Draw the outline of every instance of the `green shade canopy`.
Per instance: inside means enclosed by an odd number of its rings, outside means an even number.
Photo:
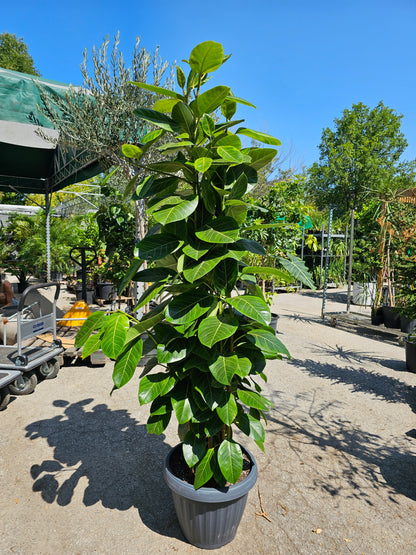
[[[82,181],[94,176],[102,171],[96,158],[86,151],[64,148],[56,144],[59,134],[52,124],[38,109],[38,105],[42,105],[40,93],[35,81],[39,83],[50,92],[63,97],[69,90],[69,85],[6,69],[0,68],[0,191],[12,191],[24,194],[33,193],[51,193],[59,190],[68,185]],[[42,127],[42,133],[51,138],[54,143],[39,134],[38,129]]]

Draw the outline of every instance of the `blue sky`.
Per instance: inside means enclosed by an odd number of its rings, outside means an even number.
[[[93,45],[99,46],[106,35],[111,38],[120,30],[120,48],[128,61],[137,36],[141,36],[141,44],[151,51],[159,44],[161,57],[172,63],[188,57],[193,46],[207,39],[222,42],[226,53],[232,53],[232,57],[217,73],[214,84],[230,85],[233,93],[250,101],[257,106],[257,110],[245,109],[238,111],[249,127],[272,134],[282,141],[284,154],[290,156],[284,165],[309,165],[319,158],[318,147],[323,127],[332,126],[334,118],[341,116],[343,109],[361,101],[373,108],[380,100],[403,115],[402,127],[409,144],[404,156],[407,160],[416,158],[416,31],[416,0],[297,0],[219,1],[159,0],[155,2],[129,2],[74,0],[70,2],[21,0],[17,2],[4,2],[1,9],[0,32],[7,31],[23,38],[42,76],[59,81],[81,84],[82,80],[79,66],[84,48],[91,52]]]

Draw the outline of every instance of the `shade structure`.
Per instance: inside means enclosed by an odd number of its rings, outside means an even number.
[[[82,151],[64,147],[56,143],[59,136],[58,132],[38,107],[42,105],[41,95],[37,83],[51,93],[63,97],[70,90],[69,85],[6,69],[0,68],[0,191],[12,191],[24,194],[33,193],[48,194],[59,190],[66,186],[92,177],[101,171],[97,158],[86,150]]]
[[[85,180],[103,171],[96,157],[86,150],[77,150],[61,146],[58,142],[59,133],[38,107],[42,105],[41,95],[37,83],[51,93],[64,97],[70,89],[69,85],[6,69],[0,68],[0,191],[9,191],[23,194],[36,193],[45,195],[47,260],[48,281],[50,281],[50,261],[49,220],[50,195],[68,185]]]

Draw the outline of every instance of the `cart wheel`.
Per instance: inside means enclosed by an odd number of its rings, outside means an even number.
[[[60,368],[59,362],[56,358],[52,358],[50,361],[42,363],[38,368],[38,376],[42,379],[52,379],[56,377],[59,372]]]
[[[6,386],[0,389],[0,411],[5,409],[9,402],[10,398],[10,393],[9,388],[10,387]]]
[[[10,392],[15,395],[27,395],[33,392],[38,382],[36,372],[34,370],[27,372],[25,372],[13,382],[9,386]]]

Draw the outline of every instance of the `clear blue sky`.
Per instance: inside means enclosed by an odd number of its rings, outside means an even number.
[[[343,109],[361,101],[373,108],[380,100],[403,115],[402,129],[409,143],[405,159],[416,159],[416,0],[242,0],[238,2],[233,0],[158,0],[149,2],[72,0],[71,2],[22,0],[1,3],[0,33],[7,31],[23,38],[42,76],[59,81],[81,84],[80,64],[85,47],[90,53],[93,45],[99,46],[106,35],[113,37],[119,30],[121,34],[121,49],[127,60],[132,51],[136,36],[141,36],[142,44],[151,51],[160,44],[160,55],[169,62],[181,61],[197,43],[207,40],[219,41],[232,57],[218,73],[214,83],[230,85],[235,95],[245,98],[257,106],[257,110],[247,109],[239,112],[249,127],[275,135],[282,141],[286,153],[291,152],[293,164],[309,165],[319,158],[318,146],[323,128],[332,125],[334,118],[341,115]]]

